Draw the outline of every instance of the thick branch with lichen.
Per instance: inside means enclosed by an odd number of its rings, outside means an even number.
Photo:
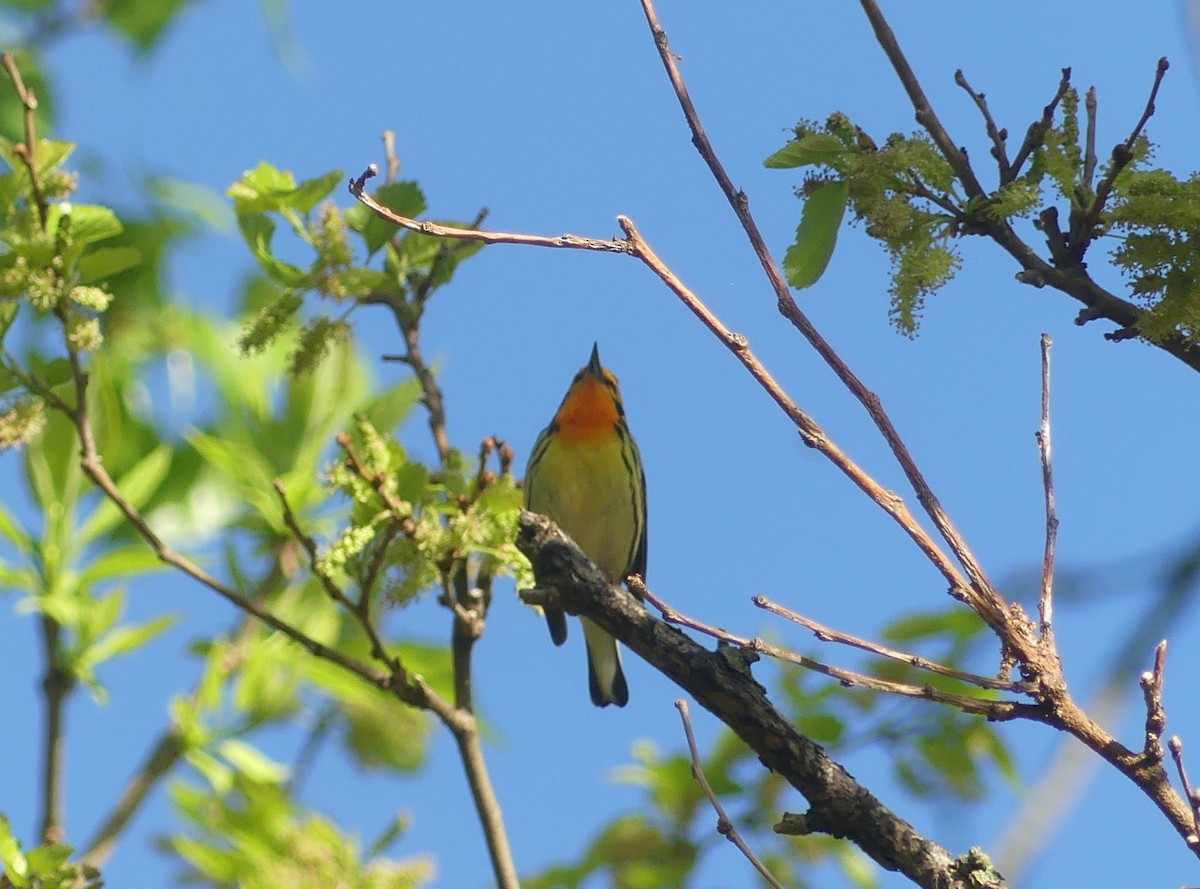
[[[728,654],[729,649],[706,650],[672,627],[650,616],[634,597],[612,586],[574,543],[544,517],[522,513],[518,545],[532,562],[540,589],[522,594],[526,602],[553,605],[590,619],[617,638],[686,691],[748,744],[766,766],[784,777],[810,804],[804,820],[808,831],[847,837],[884,868],[903,873],[919,886],[946,889],[973,885],[957,872],[958,863],[946,849],[923,836],[861,785],[817,744],[798,732],[768,701],[765,689],[754,679],[745,658]]]

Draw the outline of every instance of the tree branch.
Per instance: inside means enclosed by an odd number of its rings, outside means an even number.
[[[1050,399],[1050,352],[1053,339],[1044,333],[1041,338],[1041,419],[1039,429],[1036,435],[1041,459],[1045,503],[1046,527],[1039,607],[1040,631],[1043,639],[1053,646],[1052,598],[1055,550],[1059,521],[1057,517],[1051,454]]]
[[[850,839],[882,867],[902,873],[919,886],[941,889],[974,885],[957,873],[955,860],[946,849],[926,838],[888,808],[827,755],[821,747],[800,733],[775,710],[743,661],[720,651],[707,651],[675,629],[652,617],[632,595],[610,585],[606,578],[560,530],[543,517],[523,511],[516,545],[529,557],[540,587],[551,589],[556,606],[592,620],[681,687],[731,729],[753,749],[765,766],[778,773],[808,799],[807,829]],[[522,593],[527,602],[538,598]]]
[[[897,459],[923,507],[970,579],[970,587],[952,581],[952,588],[971,599],[971,604],[991,626],[1003,619],[1005,604],[962,537],[945,512],[883,408],[877,395],[868,389],[817,330],[795,301],[779,266],[773,258],[750,211],[746,196],[734,188],[704,131],[651,0],[640,0],[667,75],[693,134],[693,141],[741,223],[776,296],[778,309],[813,347],[866,410]],[[905,74],[928,113],[928,126],[940,133],[945,144],[937,142],[967,187],[968,196],[983,193],[963,155],[951,143],[931,109],[873,0],[861,0],[870,17],[873,8],[879,24],[886,33]]]
[[[64,654],[61,642],[61,625],[51,616],[43,614],[40,620],[42,635],[45,670],[41,685],[44,698],[45,724],[44,728],[41,799],[42,811],[40,834],[43,843],[61,843],[65,841],[64,809],[64,781],[66,754],[66,740],[64,724],[66,702],[75,686],[75,678],[63,665]]]

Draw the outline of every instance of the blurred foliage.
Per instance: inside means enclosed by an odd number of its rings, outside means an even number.
[[[70,863],[68,859],[74,850],[70,846],[53,843],[45,844],[24,852],[13,833],[8,819],[0,814],[0,878],[0,885],[14,889],[99,889],[103,884],[96,869],[86,866],[78,867]]]
[[[188,883],[240,887],[244,889],[325,889],[331,885],[351,889],[413,889],[430,882],[435,866],[427,857],[412,857],[400,861],[383,858],[381,853],[403,836],[405,824],[400,820],[388,825],[365,854],[358,839],[345,835],[333,821],[299,807],[286,787],[287,770],[249,747],[230,740],[220,748],[220,754],[195,763],[207,782],[203,787],[178,784],[172,790],[173,803],[191,830],[163,839],[163,845],[178,855],[186,867],[180,878]]]

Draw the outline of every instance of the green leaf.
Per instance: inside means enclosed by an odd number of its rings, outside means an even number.
[[[303,288],[307,286],[308,274],[297,266],[277,258],[273,253],[271,244],[276,226],[274,221],[264,212],[239,212],[237,217],[239,228],[246,242],[268,276],[285,287],[294,288]]]
[[[68,359],[64,358],[58,358],[47,363],[41,370],[41,375],[45,384],[51,387],[57,386],[70,381],[73,377],[73,370]]]
[[[31,872],[40,876],[52,878],[67,862],[73,849],[70,845],[52,843],[37,847],[27,853],[27,861]]]
[[[228,194],[234,198],[238,215],[253,213],[293,211],[303,214],[310,212],[320,201],[329,196],[344,178],[344,172],[335,170],[319,177],[303,181],[297,185],[292,173],[280,170],[269,163],[261,162],[255,169],[244,174],[242,178],[228,189]]]
[[[811,133],[789,143],[783,148],[769,156],[764,162],[764,167],[778,169],[793,168],[810,165],[836,166],[836,162],[850,153],[850,149],[837,137],[827,133]]]
[[[321,176],[302,181],[287,197],[286,206],[301,213],[308,213],[319,203],[326,198],[345,180],[345,173],[340,170],[333,170]]]
[[[175,615],[165,615],[141,624],[133,624],[120,627],[104,635],[85,651],[80,663],[88,667],[93,667],[113,658],[130,652],[142,646],[173,624],[177,620]]]
[[[4,874],[17,887],[23,887],[27,886],[28,863],[20,848],[20,844],[13,835],[7,816],[0,815],[0,862],[4,867]]]
[[[71,241],[77,244],[86,244],[106,239],[121,234],[123,227],[115,213],[107,207],[64,202],[51,207],[47,223],[48,231],[55,232],[61,220],[65,217],[70,219],[70,231]]]
[[[825,271],[833,254],[849,194],[849,183],[843,180],[832,180],[819,185],[805,200],[800,223],[797,228],[795,242],[787,250],[784,260],[784,270],[790,285],[797,289],[804,289],[817,282]]]
[[[139,52],[144,53],[151,49],[161,37],[181,8],[194,0],[112,0],[102,7],[104,19],[133,43]]]
[[[218,744],[218,752],[239,772],[259,783],[268,784],[280,784],[288,778],[289,770],[284,765],[277,763],[249,744],[236,739],[229,739]]]
[[[7,539],[18,552],[25,555],[31,552],[34,546],[34,540],[26,530],[20,526],[16,519],[0,501],[0,535]]]
[[[383,219],[361,204],[346,209],[345,216],[348,227],[362,237],[369,255],[374,255],[398,230],[394,224]],[[402,181],[384,185],[374,192],[373,196],[376,201],[401,216],[414,219],[427,209],[426,199],[415,181]]]
[[[106,552],[87,565],[80,575],[80,582],[86,584],[93,584],[117,578],[125,578],[133,575],[166,568],[148,545],[139,541]]]
[[[131,245],[122,247],[104,247],[89,252],[80,259],[77,268],[82,283],[90,283],[102,280],[110,276],[135,267],[140,264],[142,257],[141,251]]]
[[[5,335],[17,316],[20,304],[19,302],[7,301],[0,301],[0,343],[2,343]]]

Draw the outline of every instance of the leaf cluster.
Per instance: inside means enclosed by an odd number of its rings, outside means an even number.
[[[448,283],[459,263],[481,249],[478,243],[452,246],[419,232],[399,233],[360,204],[343,211],[327,200],[345,177],[339,170],[298,182],[293,175],[264,162],[230,187],[240,231],[266,276],[280,292],[250,321],[240,340],[244,353],[255,353],[276,341],[283,332],[298,326],[301,334],[291,354],[290,371],[297,374],[311,372],[335,343],[344,342],[351,333],[349,318],[358,306],[380,303],[391,307],[401,323],[415,326],[432,291]],[[375,198],[401,215],[415,218],[426,211],[427,201],[415,181],[403,181],[381,185]],[[280,220],[312,256],[305,265],[282,256],[296,244],[279,244],[275,238]],[[338,314],[318,310],[306,321],[299,321],[306,293],[338,307]]]
[[[950,281],[961,261],[951,242],[956,234],[954,206],[958,202],[952,170],[925,134],[893,134],[879,147],[842,114],[832,114],[823,125],[805,120],[795,126],[793,140],[765,160],[767,168],[816,167],[797,192],[805,202],[794,242],[785,254],[784,270],[790,284],[798,289],[811,286],[821,277],[831,259],[844,213],[848,206],[867,234],[881,243],[892,258],[891,318],[898,330],[909,336],[915,335],[924,299]]]
[[[1151,340],[1160,340],[1171,334],[1179,334],[1189,343],[1200,343],[1200,173],[1181,180],[1165,170],[1134,170],[1125,177],[1111,208],[1109,223],[1113,231],[1124,236],[1113,252],[1113,260],[1130,282],[1131,293],[1150,310],[1140,319],[1139,332]]]

